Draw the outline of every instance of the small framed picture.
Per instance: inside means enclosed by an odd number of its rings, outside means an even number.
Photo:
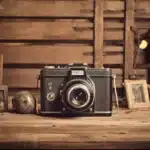
[[[8,86],[6,85],[0,85],[0,110],[7,111],[8,111]]]
[[[146,107],[150,107],[150,103],[149,98],[148,89],[146,80],[125,80],[125,87],[127,99],[129,109],[139,108]]]

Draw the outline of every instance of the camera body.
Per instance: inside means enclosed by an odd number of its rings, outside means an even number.
[[[41,71],[40,74],[40,78],[41,108],[41,114],[55,114],[76,115],[106,115],[111,116],[112,112],[112,73],[111,69],[101,68],[102,69],[90,68],[86,65],[82,64],[72,64],[62,68],[54,68],[49,66],[45,66]]]

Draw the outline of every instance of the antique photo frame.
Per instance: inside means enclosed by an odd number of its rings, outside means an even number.
[[[0,102],[2,106],[3,104],[3,108],[1,108],[5,111],[8,111],[8,86],[6,85],[0,85]]]
[[[150,106],[149,96],[147,84],[146,80],[125,80],[125,88],[127,100],[129,109],[140,108],[149,108]]]

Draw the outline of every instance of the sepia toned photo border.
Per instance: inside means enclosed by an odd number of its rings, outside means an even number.
[[[147,107],[145,108],[150,108],[150,104],[148,90],[147,84],[146,80],[125,80],[125,88],[127,100],[129,109],[140,108]],[[144,102],[142,102],[138,103],[134,101],[133,96],[134,96],[132,90],[132,85],[133,85],[135,84],[141,84],[143,89],[142,92],[144,92],[143,94],[144,98]]]

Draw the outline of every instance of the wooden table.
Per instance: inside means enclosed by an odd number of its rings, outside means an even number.
[[[30,148],[34,149],[41,148],[66,148],[64,149],[83,148],[88,149],[99,148],[103,149],[107,148],[129,148],[150,149],[150,110],[136,110],[132,111],[126,110],[121,110],[118,112],[114,111],[112,117],[89,117],[67,118],[63,118],[45,117],[34,115],[24,115],[9,113],[0,114],[0,148],[14,148],[12,149],[21,148]]]

